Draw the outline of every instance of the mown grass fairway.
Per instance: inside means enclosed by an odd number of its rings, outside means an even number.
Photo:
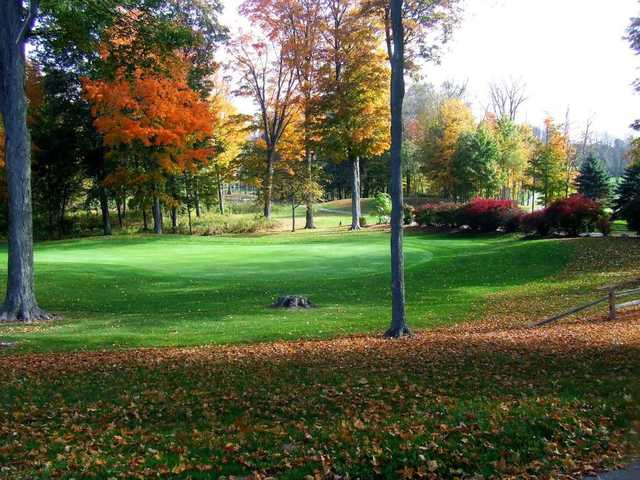
[[[36,248],[38,294],[41,304],[51,311],[63,314],[64,320],[32,327],[0,327],[0,336],[19,341],[22,348],[33,350],[98,349],[115,347],[189,345],[308,338],[383,331],[389,320],[389,253],[388,234],[384,232],[336,233],[288,235],[284,234],[247,237],[120,237],[41,243]],[[480,315],[487,295],[520,287],[553,276],[570,260],[570,249],[564,242],[526,242],[513,238],[484,238],[413,235],[406,239],[407,290],[408,310],[413,328],[441,326]],[[285,311],[269,308],[278,294],[307,294],[319,307],[309,311]]]

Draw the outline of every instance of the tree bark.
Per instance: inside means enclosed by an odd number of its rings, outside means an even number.
[[[123,224],[122,215],[122,206],[120,198],[118,195],[115,196],[117,212],[118,222],[119,227],[122,229]]]
[[[361,214],[360,189],[360,166],[359,157],[356,156],[352,162],[352,219],[351,230],[361,230],[360,220]]]
[[[11,0],[3,0],[0,5],[0,105],[5,131],[5,160],[9,207],[8,250],[8,267],[7,290],[4,304],[0,314],[0,321],[23,321],[27,322],[51,318],[51,316],[39,308],[36,300],[33,253],[32,198],[31,191],[31,145],[29,132],[27,126],[27,104],[24,86],[25,82],[25,37],[32,27],[38,5],[36,1],[32,0],[30,16],[25,20],[21,1]]]
[[[143,206],[142,210],[143,220],[143,230],[146,231],[148,230],[148,220],[147,218],[146,207]]]
[[[220,214],[224,215],[225,213],[224,196],[224,187],[219,173],[219,169],[216,167],[217,186],[218,194],[219,208]]]
[[[403,240],[403,200],[402,177],[402,107],[404,95],[404,32],[402,14],[402,0],[390,0],[391,10],[391,20],[393,32],[393,53],[390,59],[391,68],[391,185],[392,211],[391,216],[391,263],[392,319],[389,329],[385,332],[385,337],[392,338],[399,338],[411,334],[407,324],[405,309],[405,294]]]
[[[152,210],[154,223],[154,232],[157,234],[163,234],[162,216],[162,212],[159,197],[154,196],[153,202],[153,206]]]
[[[275,151],[273,148],[267,148],[267,169],[265,177],[264,194],[264,217],[271,220],[272,210],[272,202],[273,180],[274,171]]]
[[[172,230],[174,234],[177,230],[177,208],[172,206],[170,214],[172,223]]]
[[[292,232],[295,232],[296,230],[296,225],[295,208],[296,208],[294,203],[292,202],[291,206],[292,208]]]
[[[199,218],[201,215],[200,201],[199,190],[199,184],[197,175],[194,179],[194,204],[196,217]]]
[[[99,198],[102,217],[103,233],[105,236],[112,235],[112,229],[110,219],[109,209],[108,192],[105,186],[99,185]]]
[[[316,229],[314,220],[313,205],[313,199],[311,195],[309,195],[306,201],[306,212],[305,229]],[[307,161],[308,175],[310,181],[312,178],[312,164],[315,156],[312,152],[308,151],[307,154]]]
[[[190,202],[188,200],[187,205],[188,220],[189,234],[191,235],[193,234],[192,225],[192,219]]]

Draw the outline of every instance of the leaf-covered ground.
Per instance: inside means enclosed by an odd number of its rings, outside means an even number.
[[[371,335],[326,340],[264,343],[254,345],[48,353],[5,353],[0,360],[0,478],[220,478],[446,478],[578,478],[583,473],[614,466],[640,453],[640,312],[628,312],[613,323],[605,320],[600,309],[584,317],[537,330],[525,328],[527,322],[555,309],[557,305],[575,304],[596,294],[596,286],[637,276],[640,241],[594,239],[569,242],[575,254],[571,263],[551,280],[529,282],[527,286],[494,293],[482,317],[461,325],[420,332],[415,338],[390,342]]]
[[[0,471],[3,478],[216,478],[221,475],[288,478],[370,478],[375,477],[396,478],[555,478],[617,463],[638,446],[640,379],[640,316],[628,315],[616,322],[579,323],[537,330],[508,329],[479,333],[460,328],[422,333],[412,340],[392,342],[366,336],[328,341],[261,344],[253,346],[134,350],[98,353],[30,354],[1,358]]]

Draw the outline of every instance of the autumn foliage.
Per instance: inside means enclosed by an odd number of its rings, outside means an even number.
[[[205,142],[213,133],[214,117],[208,104],[200,99],[197,93],[188,87],[186,79],[186,68],[177,64],[171,78],[149,70],[138,68],[129,76],[121,68],[113,81],[85,79],[84,84],[87,99],[91,102],[96,127],[103,136],[105,145],[115,151],[125,148],[143,150],[146,157],[153,159],[161,170],[167,173],[173,173],[194,169],[197,163],[206,163],[214,152]]]
[[[487,232],[495,231],[500,227],[508,231],[513,231],[517,230],[522,212],[513,201],[507,200],[481,199],[475,199],[467,204],[461,209],[460,218],[461,223],[468,225],[471,229]]]

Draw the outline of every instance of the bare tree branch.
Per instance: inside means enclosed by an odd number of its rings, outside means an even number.
[[[515,121],[519,110],[522,105],[528,98],[526,95],[526,84],[520,80],[511,80],[498,83],[493,83],[489,85],[491,103],[495,114],[500,118],[506,118],[512,121]]]
[[[14,44],[18,45],[22,42],[29,36],[33,29],[37,16],[39,8],[40,0],[30,0],[28,12],[27,16],[23,22],[22,26],[16,39]]]

